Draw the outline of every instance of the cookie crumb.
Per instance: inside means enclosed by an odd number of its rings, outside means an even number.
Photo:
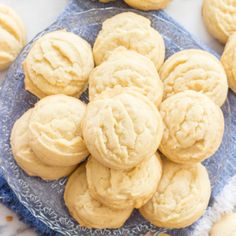
[[[9,222],[13,221],[13,216],[8,215],[8,216],[5,217],[6,221]]]

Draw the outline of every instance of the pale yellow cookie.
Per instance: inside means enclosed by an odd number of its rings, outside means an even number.
[[[104,3],[108,3],[116,0],[99,0],[99,2]]]
[[[161,152],[171,160],[178,163],[191,164],[203,161],[213,155],[218,149],[222,141],[224,130],[224,117],[220,108],[205,95],[197,92],[188,90],[174,95],[165,100],[160,107],[160,111],[163,119],[164,127],[164,133],[160,147]]]
[[[153,224],[159,227],[172,228],[181,228],[186,227],[192,224],[202,216],[207,208],[211,193],[211,186],[206,168],[200,164],[189,166],[176,164],[165,159],[163,159],[163,174],[156,192],[150,201],[141,208],[140,209],[141,214],[149,221]]]
[[[86,166],[87,174],[87,179],[90,192],[93,197],[103,203],[104,205],[111,206],[118,209],[139,208],[145,204],[153,195],[157,188],[162,172],[161,160],[158,154],[153,155],[153,156],[146,159],[138,165],[132,169],[127,171],[123,171],[111,169],[104,166],[98,162],[95,158],[91,157],[88,161]]]
[[[128,50],[122,51],[116,51],[104,62],[93,70],[90,75],[89,80],[89,98],[91,102],[95,97],[105,91],[110,90],[116,88],[127,87],[141,93],[149,98],[155,105],[159,105],[161,103],[163,94],[163,84],[161,81],[154,65],[148,58],[141,55],[133,51]]]
[[[205,23],[208,30],[216,39],[225,44],[227,42],[228,38],[232,33],[236,31],[236,1],[234,0],[203,0],[203,5],[202,12]]]
[[[232,213],[230,214],[224,215],[219,221],[214,224],[209,235],[212,236],[236,236],[236,213]]]
[[[26,41],[26,33],[24,25],[21,19],[12,9],[7,6],[0,4],[0,71],[5,69],[9,67],[9,65],[13,62],[24,45],[25,45]]]
[[[160,76],[164,84],[164,99],[177,93],[187,90],[194,90],[202,93],[206,95],[219,106],[222,106],[225,101],[227,97],[228,88],[227,77],[223,67],[221,63],[212,55],[206,51],[194,49],[184,50],[177,53],[168,58],[163,65],[160,70]]]
[[[103,205],[103,204],[91,197],[88,187],[86,175],[86,171],[85,164],[82,164],[70,177],[66,185],[65,190],[64,196],[65,204],[73,218],[83,227],[104,229],[107,228],[118,228],[122,226],[131,214],[133,209],[127,209],[119,210],[108,207]]]
[[[165,47],[164,42],[162,37],[156,30],[152,28],[150,20],[140,15],[133,13],[129,12],[125,12],[117,15],[111,18],[106,20],[103,24],[102,29],[99,33],[94,45],[93,51],[95,62],[98,65],[107,60],[110,55],[115,49],[120,48],[124,48],[135,51],[149,58],[154,64],[158,70],[164,61],[165,53]]]
[[[38,159],[31,149],[29,145],[29,137],[28,126],[32,110],[31,108],[19,118],[15,123],[12,130],[11,137],[11,146],[14,158],[17,163],[28,175],[33,176],[37,176],[45,180],[56,180],[62,177],[69,175],[77,166],[64,167],[52,166],[46,165]]]
[[[104,165],[110,168],[126,170],[134,167],[148,157],[152,156],[156,151],[159,146],[163,132],[163,125],[161,117],[157,109],[152,102],[142,95],[136,92],[126,89],[115,89],[111,92],[103,93],[100,98],[93,101],[88,104],[85,117],[83,121],[83,136],[87,147],[92,156]]]
[[[64,95],[51,95],[41,100],[36,104],[31,116],[29,123],[30,141],[30,146],[39,159],[46,164],[60,166],[72,166],[77,164],[84,160],[89,154],[82,137],[81,123],[87,106],[78,99]]]
[[[231,35],[227,43],[222,56],[221,59],[221,61],[227,74],[229,86],[236,94],[236,49],[236,33],[235,33]]]
[[[40,98],[50,95],[57,94],[63,94],[78,97],[87,88],[88,82],[88,77],[90,72],[94,66],[92,51],[91,47],[84,39],[73,33],[62,30],[49,33],[46,34],[36,41],[33,45],[28,55],[23,63],[23,67],[25,75],[25,88],[36,96]]]
[[[170,2],[172,0],[124,0],[128,5],[137,9],[144,10],[144,11],[153,10],[157,10],[165,8]]]

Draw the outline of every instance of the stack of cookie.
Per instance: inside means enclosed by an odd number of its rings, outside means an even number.
[[[222,141],[224,130],[224,119],[223,114],[220,108],[224,103],[227,97],[228,88],[227,77],[222,65],[215,57],[208,53],[201,50],[191,49],[178,52],[167,59],[160,69],[159,73],[164,85],[164,90],[163,101],[160,106],[160,111],[164,125],[164,133],[159,149],[167,159],[163,158],[163,173],[156,192],[150,201],[140,209],[141,214],[152,223],[160,227],[175,228],[182,228],[190,225],[203,215],[209,201],[211,192],[210,182],[206,168],[200,163],[210,157],[217,151]]]
[[[16,161],[21,168],[28,174],[31,176],[38,176],[46,180],[56,180],[62,177],[69,175],[76,167],[80,163],[88,156],[88,151],[82,138],[81,123],[87,106],[79,100],[75,98],[60,94],[58,95],[48,96],[41,100],[32,108],[25,113],[15,122],[11,135],[11,141],[12,151]]]
[[[82,226],[97,228],[117,228],[122,226],[131,214],[134,208],[138,208],[146,219],[159,227],[180,228],[190,225],[202,215],[207,207],[211,191],[207,169],[200,163],[214,154],[220,146],[224,130],[224,118],[220,107],[226,99],[228,88],[226,75],[222,66],[218,60],[208,53],[200,50],[186,50],[173,55],[164,64],[165,46],[162,36],[151,26],[149,19],[127,11],[105,21],[93,47],[93,53],[87,42],[72,33],[64,31],[53,32],[44,36],[35,43],[23,64],[25,75],[25,88],[42,99],[16,122],[13,128],[11,141],[13,153],[18,164],[29,174],[50,180],[65,176],[74,170],[78,164],[88,157],[87,161],[80,165],[68,180],[64,195],[65,203],[71,214]],[[77,99],[89,85],[89,102],[87,106]],[[162,152],[161,156],[157,153],[158,149]],[[96,65],[94,69],[93,57]]]

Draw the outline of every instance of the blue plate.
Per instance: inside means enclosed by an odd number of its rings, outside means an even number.
[[[16,164],[12,155],[9,140],[12,127],[14,123],[24,112],[35,104],[37,98],[24,90],[24,76],[21,64],[31,48],[33,42],[48,32],[60,29],[66,29],[75,33],[81,36],[93,44],[97,34],[104,20],[114,15],[131,9],[120,2],[115,3],[120,8],[111,8],[112,4],[105,5],[91,1],[79,0],[71,0],[68,6],[56,22],[35,37],[23,50],[9,70],[5,81],[3,84],[0,96],[0,143],[1,167],[4,177],[23,205],[27,207],[33,215],[39,219],[52,229],[64,235],[72,236],[77,235],[86,235],[90,236],[101,235],[109,236],[110,235],[140,235],[149,232],[153,232],[157,234],[161,232],[168,232],[172,235],[189,235],[197,225],[197,223],[185,229],[169,231],[165,229],[160,229],[150,224],[141,217],[137,210],[135,211],[127,222],[122,228],[115,230],[97,230],[81,228],[69,215],[63,201],[63,193],[66,180],[65,178],[58,181],[46,182],[34,177],[30,177],[23,172]],[[210,175],[213,190],[210,205],[214,202],[215,197],[222,188],[225,183],[235,172],[236,161],[233,154],[235,147],[232,142],[232,138],[231,133],[235,126],[231,121],[232,116],[231,109],[236,109],[229,104],[236,104],[236,99],[234,95],[230,93],[230,97],[223,107],[223,111],[225,116],[225,133],[223,142],[218,152],[210,159],[204,163],[208,170]],[[194,40],[191,35],[169,17],[163,11],[146,13],[135,11],[151,19],[154,28],[158,30],[163,36],[165,40],[167,50],[166,55],[167,57],[180,50],[184,49],[195,48],[210,50]],[[81,97],[82,100],[87,101],[87,93],[85,92]]]

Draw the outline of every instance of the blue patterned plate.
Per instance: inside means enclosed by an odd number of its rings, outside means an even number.
[[[66,179],[50,182],[45,182],[37,178],[27,176],[16,164],[13,159],[10,147],[9,140],[11,129],[14,123],[28,108],[32,107],[37,100],[36,97],[25,91],[23,83],[24,77],[21,64],[29,51],[33,42],[47,32],[65,28],[81,36],[87,40],[92,44],[104,20],[114,15],[128,10],[125,8],[106,8],[101,4],[89,1],[82,0],[78,1],[72,0],[67,8],[55,23],[39,34],[25,47],[8,72],[7,77],[2,87],[0,98],[0,145],[1,165],[3,174],[12,189],[23,204],[29,209],[32,214],[43,222],[52,229],[64,235],[72,236],[77,235],[86,235],[90,236],[101,235],[109,236],[110,235],[141,235],[150,232],[157,233],[168,231],[164,229],[160,229],[146,222],[136,210],[128,221],[122,228],[115,230],[97,230],[81,228],[69,215],[65,207],[63,200],[63,193]],[[148,17],[152,22],[153,27],[157,29],[163,36],[165,40],[167,51],[166,55],[167,57],[180,50],[191,48],[206,48],[195,41],[190,35],[163,12],[144,13],[139,13]],[[227,101],[223,108],[225,119],[226,129],[223,143],[220,149],[214,157],[205,162],[206,167],[208,168],[213,189],[211,204],[220,188],[221,178],[221,173],[225,168],[223,158],[227,158],[232,149],[230,140],[231,124],[230,105]],[[171,231],[172,235],[188,235],[192,232],[194,225],[186,229]],[[87,101],[87,93],[84,93],[80,99]],[[118,2],[116,6],[123,7],[122,3]],[[91,9],[96,7],[98,9]]]

